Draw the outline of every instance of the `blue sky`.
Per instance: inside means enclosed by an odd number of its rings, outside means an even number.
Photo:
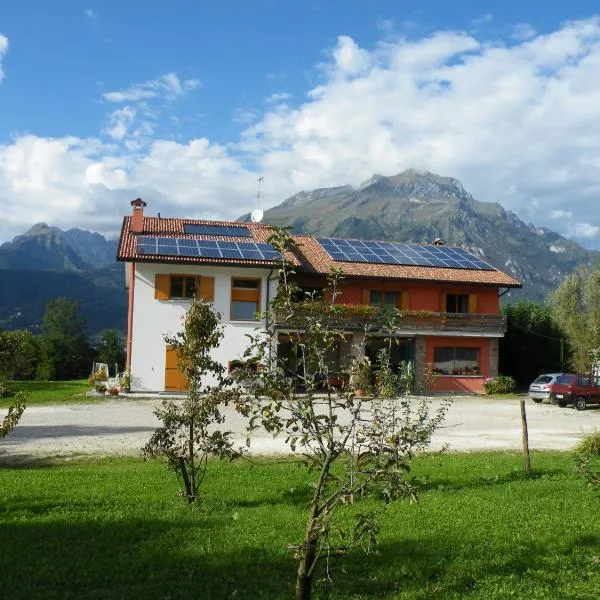
[[[375,172],[391,174],[412,166],[456,177],[480,200],[500,202],[529,222],[548,226],[591,247],[600,247],[600,187],[597,113],[592,108],[600,93],[600,83],[591,81],[600,53],[600,26],[594,12],[600,12],[597,2],[583,1],[538,3],[517,1],[463,3],[372,0],[137,1],[7,0],[0,5],[0,150],[0,241],[10,238],[40,220],[115,233],[132,197],[143,192],[151,210],[190,216],[231,219],[252,208],[257,175],[265,174],[265,205],[277,204],[300,189],[359,182]]]

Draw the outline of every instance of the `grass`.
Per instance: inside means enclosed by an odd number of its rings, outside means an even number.
[[[94,462],[79,461],[0,468],[0,554],[2,558],[0,597],[6,600],[61,599],[275,599],[292,598],[296,565],[286,545],[301,540],[310,479],[304,470],[287,461],[265,460],[254,466],[245,463],[211,463],[201,505],[189,509],[177,494],[177,482],[162,464],[131,459],[105,459]],[[379,546],[367,556],[357,550],[342,559],[332,558],[329,567],[332,583],[320,576],[314,598],[367,600],[392,599],[542,599],[589,600],[600,597],[600,497],[574,474],[571,455],[558,453],[534,453],[535,474],[528,477],[522,471],[520,454],[428,455],[416,461],[412,475],[422,488],[419,503],[397,502],[386,513]]]
[[[600,456],[600,431],[596,431],[587,435],[581,440],[577,446],[576,451],[583,454],[589,454],[593,455]]]
[[[57,403],[72,403],[91,402],[97,399],[90,397],[86,397],[85,393],[90,390],[90,386],[86,380],[76,380],[74,381],[7,381],[6,386],[10,393],[7,396],[0,398],[0,407],[6,407],[10,405],[15,392],[20,391],[26,392],[29,396],[28,405],[56,404]]]

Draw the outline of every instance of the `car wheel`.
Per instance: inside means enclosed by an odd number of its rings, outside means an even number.
[[[538,398],[532,398],[533,401],[538,404],[542,403],[543,400]]]
[[[580,396],[575,399],[574,405],[577,410],[581,411],[585,409],[587,404],[586,399],[585,397],[581,396]]]

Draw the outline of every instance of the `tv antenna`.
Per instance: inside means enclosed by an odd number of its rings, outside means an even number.
[[[264,215],[263,211],[260,207],[260,203],[262,196],[261,190],[261,186],[264,181],[264,176],[259,176],[257,179],[258,186],[258,190],[256,198],[257,206],[255,210],[251,214],[251,218],[252,222],[257,223],[261,222]]]

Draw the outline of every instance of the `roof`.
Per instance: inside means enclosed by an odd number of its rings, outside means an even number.
[[[218,264],[237,265],[247,267],[277,267],[280,261],[264,260],[216,259],[207,257],[193,256],[166,256],[137,254],[136,243],[138,236],[167,237],[173,237],[185,239],[266,243],[272,232],[272,228],[268,225],[251,223],[173,218],[151,217],[143,217],[142,231],[138,234],[131,231],[132,216],[124,217],[117,253],[117,260],[131,262],[153,262],[183,264]],[[184,233],[184,225],[195,225],[224,226],[249,229],[250,237],[239,237],[193,234]],[[300,264],[297,258],[293,255],[285,257],[296,266]]]
[[[507,287],[521,287],[521,283],[491,265],[489,270],[421,266],[378,264],[359,262],[340,262],[333,260],[313,236],[294,235],[297,246],[296,252],[301,264],[301,270],[308,273],[327,275],[333,267],[342,268],[346,277],[378,279],[398,279],[427,282],[437,282],[485,285]],[[418,244],[425,247],[430,244]]]
[[[136,237],[141,236],[166,237],[228,241],[266,243],[273,230],[269,225],[264,224],[173,218],[143,217],[142,229],[141,233],[132,233],[131,228],[132,216],[124,217],[116,260],[132,262],[154,262],[180,264],[204,264],[237,265],[245,267],[276,267],[279,263],[269,260],[219,259],[195,256],[162,256],[138,254],[136,247]],[[481,285],[514,288],[521,287],[521,283],[515,279],[490,265],[490,270],[439,267],[343,262],[334,261],[313,236],[304,235],[293,235],[297,247],[293,254],[289,252],[286,258],[296,267],[297,271],[309,274],[328,275],[333,267],[342,268],[346,277],[377,279],[398,279],[425,282],[434,282]],[[245,238],[209,235],[189,234],[184,233],[184,225],[203,225],[239,227],[246,227],[251,236]]]

